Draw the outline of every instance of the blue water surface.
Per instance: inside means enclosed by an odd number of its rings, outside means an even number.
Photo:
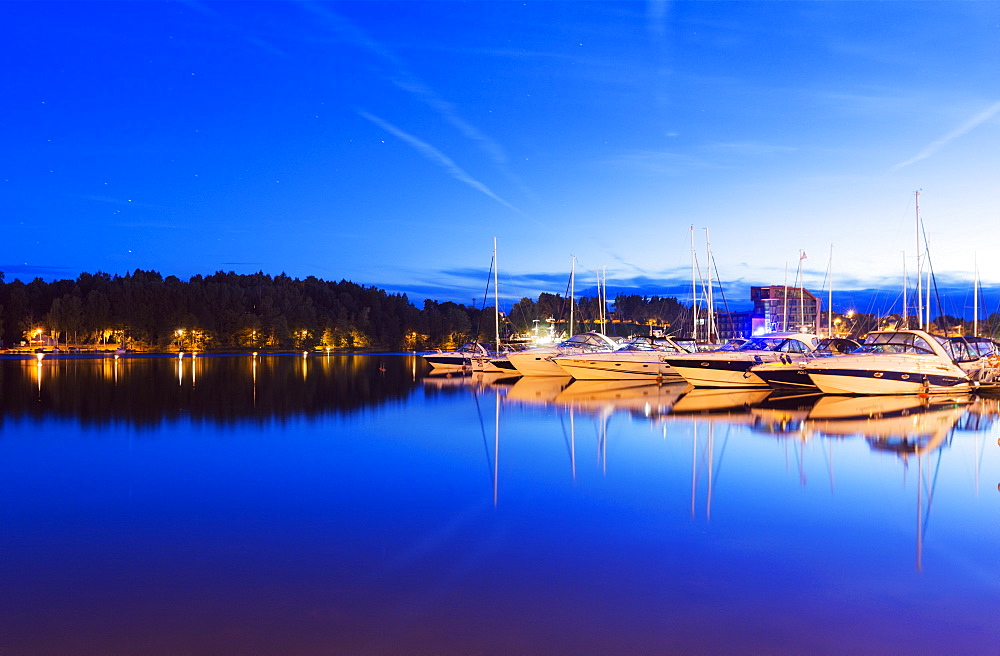
[[[1000,640],[1000,455],[997,402],[988,398],[830,399],[698,394],[673,386],[431,374],[415,355],[289,356],[0,360],[0,654],[329,654],[996,653]]]

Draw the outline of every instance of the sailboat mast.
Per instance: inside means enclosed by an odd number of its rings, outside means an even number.
[[[709,234],[709,230],[706,226],[705,230],[707,258],[706,266],[707,272],[707,288],[706,293],[708,340],[710,343],[715,339],[714,308],[712,282],[712,260]]]
[[[802,261],[806,256],[804,251],[800,251],[799,263],[797,277],[797,283],[800,293],[799,305],[800,315],[799,320],[800,318],[799,330],[803,332],[804,328],[804,284],[802,278]]]
[[[832,309],[832,266],[833,244],[831,244],[830,251],[830,256],[828,266],[828,273],[827,277],[829,282],[828,296],[827,333],[828,338],[833,338]]]
[[[607,332],[608,311],[607,300],[607,282],[606,265],[602,267],[603,289],[602,311],[604,319],[602,325],[602,333],[606,334]]]
[[[924,323],[925,329],[929,331],[931,323],[930,321],[931,305],[931,274],[932,272],[930,264],[929,257],[927,257],[926,284],[925,295],[926,293],[926,301],[924,306],[925,310],[925,318]],[[926,249],[926,239],[924,243]]]
[[[575,263],[576,259],[575,256],[571,256],[570,296],[570,304],[569,327],[568,335],[571,336],[574,334],[574,307],[575,285]]]
[[[924,329],[923,316],[923,302],[921,270],[921,256],[922,252],[921,245],[920,224],[919,201],[920,190],[915,191],[915,201],[917,249],[917,266],[916,270],[917,288],[917,305],[918,329]]]
[[[500,336],[500,313],[499,309],[498,278],[497,247],[497,238],[495,236],[493,241],[494,279],[495,316],[494,320],[495,328],[495,343],[496,353],[499,354],[501,349]]]
[[[901,326],[904,330],[909,329],[907,305],[907,289],[908,285],[906,265],[905,250],[903,253],[903,278],[902,305]]]
[[[788,271],[788,264],[786,260],[784,283],[783,290],[783,305],[782,322],[780,330],[783,331],[788,331],[788,289],[787,285]]]
[[[692,224],[690,227],[692,265],[692,339],[697,340],[697,302],[696,271],[696,259],[694,229]]]
[[[600,306],[600,318],[601,332],[606,334],[606,278],[602,276],[602,269],[597,269],[598,287],[598,294]]]
[[[977,257],[974,253],[974,313],[973,336],[978,337],[978,289],[979,277],[978,270]]]

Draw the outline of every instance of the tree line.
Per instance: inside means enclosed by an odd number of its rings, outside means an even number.
[[[178,349],[407,349],[450,348],[475,338],[488,339],[495,334],[493,307],[478,308],[452,302],[425,300],[419,309],[406,296],[347,281],[327,281],[310,276],[300,280],[286,275],[219,273],[192,276],[189,280],[138,269],[128,274],[82,273],[74,280],[6,281],[0,272],[0,342],[9,347],[44,340],[52,344],[163,350]],[[560,295],[543,293],[535,300],[523,297],[505,314],[501,329],[504,338],[533,331],[536,319],[547,325],[550,319],[561,329],[568,329],[569,301]],[[616,298],[617,319],[643,326],[653,321],[662,326],[678,320],[685,309],[674,298],[623,295]],[[585,297],[575,302],[574,311],[578,330],[598,327],[599,300]]]

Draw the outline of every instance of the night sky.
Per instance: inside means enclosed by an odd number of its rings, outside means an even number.
[[[707,231],[721,280],[742,300],[748,284],[793,282],[800,261],[805,285],[818,291],[832,268],[834,290],[899,288],[917,266],[914,191],[918,190],[934,272],[957,287],[970,286],[977,265],[984,283],[1000,284],[1000,194],[1000,2],[304,2],[3,2],[0,210],[4,223],[0,267],[8,280],[75,278],[82,271],[124,274],[139,267],[185,278],[221,270],[344,279],[422,298],[468,302],[482,296],[497,236],[502,294],[513,300],[546,291],[562,294],[574,255],[580,292],[606,266],[610,295],[634,287],[654,294],[690,286],[692,225],[702,267]]]

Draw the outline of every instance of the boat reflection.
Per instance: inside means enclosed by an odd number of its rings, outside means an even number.
[[[976,431],[976,452],[981,454],[980,433],[993,425],[1000,414],[1000,400],[967,395],[943,396],[902,395],[857,397],[786,393],[755,389],[726,390],[626,381],[582,381],[556,377],[524,377],[512,383],[468,376],[437,383],[455,388],[465,386],[497,395],[490,462],[494,505],[498,501],[499,455],[504,439],[501,429],[501,399],[506,397],[506,407],[529,406],[552,408],[561,417],[572,479],[577,477],[580,418],[585,416],[595,424],[597,465],[602,474],[607,474],[609,425],[616,412],[663,425],[663,438],[684,436],[690,440],[690,514],[712,522],[713,507],[718,501],[717,487],[732,426],[787,440],[786,463],[792,453],[801,485],[807,485],[807,471],[819,465],[827,470],[831,495],[834,491],[835,443],[845,440],[863,439],[873,454],[893,455],[902,464],[903,487],[907,489],[907,472],[916,460],[915,529],[916,568],[923,569],[923,549],[940,461],[956,430]],[[823,454],[822,463],[809,464],[807,455],[819,446]],[[979,472],[977,459],[975,487],[979,489]]]
[[[808,439],[810,435],[806,429],[806,421],[810,413],[821,396],[816,393],[801,393],[773,392],[766,398],[748,409],[753,418],[751,429],[756,432],[785,437],[793,436],[801,440]]]
[[[648,418],[662,417],[668,414],[687,387],[686,383],[658,384],[642,381],[616,380],[609,381],[593,380],[575,380],[558,394],[554,400],[556,405],[572,407],[579,410],[593,410],[610,409]]]
[[[718,388],[690,388],[673,406],[671,414],[676,415],[696,414],[703,415],[717,414],[749,419],[749,408],[764,401],[771,393],[771,389],[742,388],[738,389]]]
[[[950,396],[941,398],[916,395],[887,395],[859,397],[823,396],[816,402],[806,421],[806,429],[823,435],[844,437],[859,436],[868,440],[874,449],[914,453],[935,448],[966,412],[972,398],[967,395]]]
[[[570,376],[525,376],[517,379],[510,388],[507,395],[509,401],[531,404],[552,404],[565,388],[574,381]]]

